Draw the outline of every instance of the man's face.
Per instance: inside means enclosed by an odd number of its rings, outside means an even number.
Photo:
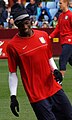
[[[35,4],[35,0],[30,0],[31,5],[32,4]]]
[[[66,8],[67,4],[68,3],[63,0],[59,0],[59,5],[61,10],[64,10]]]
[[[28,18],[27,20],[23,20],[20,24],[18,28],[19,28],[20,32],[22,32],[28,34],[30,32],[31,26],[31,22]]]

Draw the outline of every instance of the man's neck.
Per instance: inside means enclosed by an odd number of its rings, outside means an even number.
[[[68,7],[64,9],[63,12],[67,12],[68,11]]]
[[[34,33],[32,29],[29,33],[26,33],[28,34],[21,32],[23,33],[19,32],[18,34],[19,36],[24,37],[29,37],[33,35]]]

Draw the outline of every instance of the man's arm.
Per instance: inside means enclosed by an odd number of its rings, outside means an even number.
[[[59,25],[57,24],[56,28],[54,30],[49,36],[50,39],[55,37],[59,32]]]
[[[19,105],[17,100],[16,97],[17,92],[18,80],[16,73],[13,73],[9,72],[9,86],[11,98],[11,102],[10,107],[13,114],[18,117],[19,116],[18,111],[19,113]]]
[[[57,82],[59,82],[61,85],[62,80],[63,80],[61,72],[59,71],[55,63],[53,58],[50,58],[49,61],[50,66],[53,73]]]
[[[11,96],[14,95],[16,96],[17,92],[18,80],[16,73],[13,73],[9,72],[9,84],[10,94]]]
[[[53,57],[49,59],[49,62],[52,72],[56,69],[58,69],[54,61]]]

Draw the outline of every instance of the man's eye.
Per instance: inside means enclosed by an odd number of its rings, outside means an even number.
[[[28,24],[29,24],[29,22],[25,23]]]
[[[61,3],[59,2],[59,4],[63,4]]]
[[[29,22],[25,22],[22,24],[29,24]]]

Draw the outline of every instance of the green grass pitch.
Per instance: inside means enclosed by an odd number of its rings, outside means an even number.
[[[19,97],[17,97],[19,102],[20,110],[18,119],[17,117],[16,117],[11,113],[9,105],[10,105],[10,96],[8,82],[8,69],[7,60],[0,60],[0,120],[36,120],[35,114],[34,113],[31,107],[25,92],[23,87],[22,84],[19,71],[18,72],[19,83],[17,84],[19,84],[18,87],[18,92],[17,96]],[[63,83],[63,88],[64,90],[71,102],[72,104],[72,68],[68,63],[67,67],[67,71],[65,75],[65,77]],[[58,61],[56,61],[56,62],[58,66]]]

